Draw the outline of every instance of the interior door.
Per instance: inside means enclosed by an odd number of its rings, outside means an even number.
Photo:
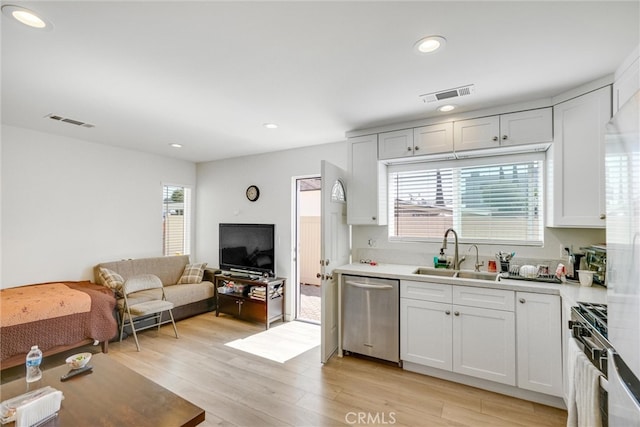
[[[334,268],[349,263],[350,253],[349,243],[350,239],[350,230],[346,220],[346,191],[345,187],[347,172],[329,162],[322,160],[321,165],[321,203],[322,209],[321,230],[322,238],[320,267],[321,289],[321,362],[326,363],[338,347],[338,313],[339,307],[337,277],[332,274]]]

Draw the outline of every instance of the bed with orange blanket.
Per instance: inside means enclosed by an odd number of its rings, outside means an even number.
[[[81,282],[59,282],[16,287],[0,290],[0,364],[2,369],[22,364],[32,345],[38,345],[45,356],[94,342],[102,342],[102,351],[106,353],[108,341],[117,334],[117,324],[113,314],[116,299],[108,288],[86,281]]]

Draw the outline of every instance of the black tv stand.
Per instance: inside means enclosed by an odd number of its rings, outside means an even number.
[[[266,280],[253,280],[247,277],[235,278],[231,272],[214,276],[215,292],[217,299],[216,316],[218,317],[220,313],[232,315],[239,318],[263,323],[268,330],[271,323],[279,320],[284,321],[285,278],[270,278]],[[230,285],[243,285],[244,289],[237,292],[233,291],[229,292],[226,289]],[[251,288],[263,288],[262,297],[252,293]],[[225,293],[219,292],[221,288],[225,289]]]

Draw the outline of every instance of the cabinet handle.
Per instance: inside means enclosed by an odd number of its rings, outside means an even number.
[[[316,278],[322,278],[322,274],[321,273],[317,273],[316,276]]]
[[[606,219],[606,214],[600,214],[600,217],[598,217],[602,220]]]
[[[417,145],[415,148],[414,146],[414,151],[418,151],[419,149],[419,148]]]
[[[496,136],[495,136],[491,139],[494,141],[498,141],[498,137]]]
[[[523,298],[520,298],[519,301],[519,302],[523,304],[527,301]]]
[[[454,314],[455,316],[459,316],[461,314],[457,311],[455,311]]]
[[[502,140],[507,140],[508,138],[508,136],[507,135],[503,135],[502,138]]]
[[[374,216],[372,216],[372,220],[375,221],[376,221],[377,218]]]
[[[407,149],[408,151],[412,151],[412,147],[408,146]]]
[[[451,314],[450,310],[446,310],[445,313],[446,315],[450,315]]]

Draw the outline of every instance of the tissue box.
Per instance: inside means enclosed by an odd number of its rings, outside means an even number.
[[[44,420],[53,416],[59,411],[63,397],[62,392],[51,387],[47,386],[24,394],[5,401],[0,404],[0,420],[4,424],[15,420],[15,427],[25,427],[32,426]]]

